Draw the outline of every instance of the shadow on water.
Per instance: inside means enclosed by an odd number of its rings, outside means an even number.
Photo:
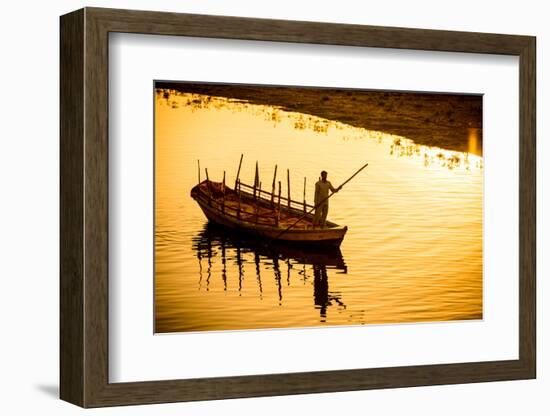
[[[266,279],[274,279],[276,284],[279,306],[283,303],[283,286],[291,286],[291,276],[300,275],[302,284],[309,280],[313,287],[313,298],[315,308],[319,310],[321,322],[325,320],[328,307],[335,304],[342,308],[346,307],[339,292],[333,292],[329,290],[329,279],[327,270],[333,270],[337,274],[347,274],[347,268],[340,248],[307,248],[282,244],[274,242],[268,245],[265,241],[237,233],[215,224],[207,223],[203,228],[192,240],[192,247],[199,264],[199,290],[209,291],[213,272],[213,264],[216,260],[221,266],[220,276],[223,282],[224,291],[228,291],[227,271],[228,267],[235,268],[238,272],[238,291],[240,297],[245,273],[244,269],[246,264],[253,262],[259,298],[262,299],[264,294],[263,283]]]

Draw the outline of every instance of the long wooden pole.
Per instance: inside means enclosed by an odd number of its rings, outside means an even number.
[[[240,184],[240,180],[238,180],[237,186],[238,192],[237,190],[238,200],[237,217],[239,219],[240,219],[241,209],[241,199]]]
[[[205,168],[205,172],[207,183],[207,188],[209,196],[209,205],[213,204],[212,203],[212,196],[211,192],[210,185],[209,177],[207,168]]]
[[[255,210],[256,212],[255,221],[257,225],[259,218],[259,204],[255,204]],[[261,182],[259,182],[258,191],[258,195],[261,199],[261,191],[262,185],[261,187]]]
[[[277,205],[278,205],[277,211],[276,222],[277,227],[279,225],[280,217],[281,198],[281,181],[278,181],[278,201]]]
[[[287,168],[287,197],[288,195],[287,204],[287,205],[290,210],[291,200],[290,181],[290,179],[289,168],[288,170]]]
[[[235,182],[235,188],[237,188],[237,184],[239,180],[240,170],[241,172],[241,167],[243,159],[243,154],[241,154],[240,160],[236,177]]]
[[[274,174],[272,183],[271,198],[271,202],[272,208],[274,205],[274,197],[276,181],[277,171],[277,165],[275,165]]]
[[[306,177],[304,177],[304,181],[303,198],[303,208],[304,214],[306,211]]]
[[[359,169],[350,177],[337,188],[340,189],[342,188],[354,178],[358,174],[365,168],[368,166],[368,163],[367,163],[364,165]],[[326,198],[326,199],[330,198],[334,193],[330,195]],[[323,201],[320,202],[324,202],[324,199]]]
[[[333,192],[323,199],[321,201],[300,217],[292,224],[283,230],[276,236],[270,240],[268,244],[275,240],[279,238],[285,233],[295,226],[306,216],[310,214],[317,208],[334,195],[337,192]],[[351,176],[338,187],[337,191],[341,189],[358,174],[369,165],[366,163]]]
[[[226,212],[225,211],[225,191],[226,173],[224,169],[223,174],[222,191],[222,213]]]
[[[259,184],[259,174],[258,161],[256,161],[255,172],[255,177],[254,182],[253,193],[254,199],[257,199],[256,190]]]

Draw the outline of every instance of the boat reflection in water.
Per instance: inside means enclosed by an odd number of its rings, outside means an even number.
[[[229,283],[236,284],[240,297],[245,275],[245,267],[254,264],[257,294],[260,300],[264,297],[265,285],[275,281],[279,306],[283,305],[285,290],[297,284],[304,285],[308,282],[313,285],[313,306],[319,310],[320,322],[325,322],[328,307],[333,306],[346,309],[340,293],[329,290],[329,280],[327,270],[334,270],[334,274],[347,274],[347,268],[339,247],[313,248],[306,248],[275,242],[270,243],[234,232],[216,224],[208,223],[192,240],[192,247],[199,262],[199,290],[209,291],[212,279],[221,278],[223,282],[223,290],[227,292]],[[228,270],[236,271],[238,282],[229,282]],[[213,264],[217,262],[221,262],[221,270]],[[221,275],[213,276],[215,270]],[[299,276],[298,282],[295,276]]]

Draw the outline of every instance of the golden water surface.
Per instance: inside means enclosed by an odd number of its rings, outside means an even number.
[[[473,154],[478,152],[479,141],[474,130],[465,140],[470,142],[472,153],[462,153],[416,145],[405,138],[353,127],[342,123],[272,107],[201,95],[158,91],[155,97],[155,332],[168,332],[371,324],[482,319],[482,208],[483,174],[482,158]],[[275,163],[286,196],[286,168],[290,171],[292,198],[302,201],[305,176],[307,202],[313,202],[314,184],[321,170],[328,170],[328,178],[336,187],[367,161],[370,165],[330,200],[329,220],[350,228],[339,250],[324,254],[278,246],[268,247],[209,225],[198,205],[190,196],[190,189],[198,183],[197,158],[201,162],[203,180],[206,166],[211,180],[221,181],[225,170],[228,185],[233,184],[241,154],[245,154],[240,180],[252,184],[257,160],[263,189],[270,190]]]

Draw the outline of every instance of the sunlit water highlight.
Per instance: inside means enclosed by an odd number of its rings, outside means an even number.
[[[155,97],[155,332],[167,332],[370,324],[482,319],[482,207],[483,173],[482,159],[475,155],[416,145],[405,138],[362,129],[308,115],[221,98],[160,92]],[[339,252],[323,254],[291,250],[285,247],[265,247],[210,226],[189,192],[197,182],[197,158],[208,168],[210,179],[221,181],[225,169],[229,185],[234,180],[241,152],[244,156],[241,180],[253,183],[255,161],[259,162],[263,189],[270,189],[275,163],[286,192],[286,168],[290,170],[292,199],[302,200],[303,182],[307,177],[306,199],[313,202],[314,183],[322,170],[327,170],[332,184],[337,185],[367,161],[370,166],[330,201],[329,220],[350,227]]]

